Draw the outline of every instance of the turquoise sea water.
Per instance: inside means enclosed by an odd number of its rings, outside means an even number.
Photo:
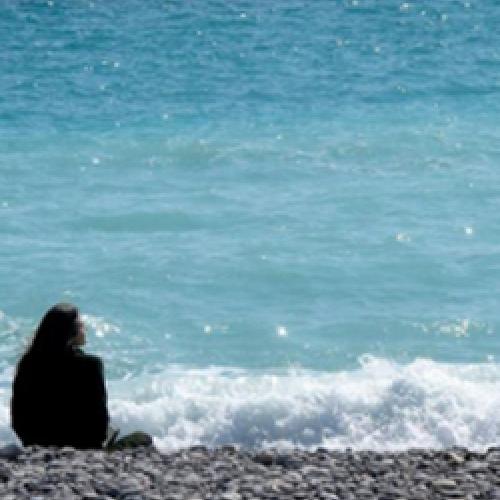
[[[75,302],[87,319],[88,350],[101,355],[106,365],[110,406],[115,424],[126,430],[141,427],[151,432],[162,449],[194,444],[283,445],[382,448],[460,444],[478,448],[497,443],[500,432],[499,298],[500,294],[500,124],[500,6],[494,1],[266,1],[55,1],[43,2],[3,2],[0,11],[0,441],[13,440],[7,412],[14,362],[40,317],[50,305],[61,300]]]

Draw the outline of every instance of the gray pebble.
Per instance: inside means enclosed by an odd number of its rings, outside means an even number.
[[[440,489],[452,489],[456,487],[456,482],[453,480],[448,479],[444,478],[440,478],[433,481],[432,480],[432,485],[437,488]]]
[[[302,500],[315,498],[327,500],[382,500],[493,499],[500,500],[500,449],[492,449],[484,454],[459,448],[447,450],[410,450],[398,453],[385,453],[366,451],[330,451],[323,449],[313,452],[298,450],[287,452],[268,450],[254,452],[238,450],[235,446],[215,449],[196,447],[165,455],[150,448],[109,453],[101,451],[84,451],[67,448],[60,449],[33,447],[23,450],[15,460],[0,458],[0,486],[2,499],[62,498],[66,499],[109,500],[119,498],[123,500],[156,500],[170,498],[174,500],[245,500],[249,499]]]
[[[15,444],[9,444],[0,448],[0,459],[13,460],[17,459],[19,455],[23,454],[23,449]]]
[[[242,497],[239,493],[235,492],[229,492],[222,494],[223,495],[219,498],[222,500],[241,500],[242,498]]]
[[[265,466],[269,466],[273,464],[274,459],[273,455],[267,452],[262,452],[257,454],[253,457],[254,461]]]

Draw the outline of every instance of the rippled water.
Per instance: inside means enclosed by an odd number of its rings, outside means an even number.
[[[8,2],[0,7],[0,284],[0,440],[12,439],[7,423],[10,380],[15,360],[43,312],[59,299],[77,303],[85,315],[89,331],[88,349],[104,357],[114,418],[123,428],[146,427],[165,448],[200,442],[216,444],[233,440],[250,446],[285,442],[307,446],[403,447],[416,444],[485,446],[498,440],[500,378],[497,365],[500,281],[499,173],[500,7],[494,2],[257,1]]]

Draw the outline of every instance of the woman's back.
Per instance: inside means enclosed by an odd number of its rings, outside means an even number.
[[[24,445],[71,446],[78,448],[100,448],[105,439],[109,420],[106,402],[106,394],[102,363],[99,358],[85,353],[74,346],[68,345],[62,349],[51,352],[37,353],[35,349],[29,349],[20,360],[14,381],[11,408],[12,426]]]

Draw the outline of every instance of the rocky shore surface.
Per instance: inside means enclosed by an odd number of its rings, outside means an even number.
[[[461,448],[437,451],[418,449],[401,452],[345,451],[318,450],[314,452],[300,451],[280,452],[275,450],[259,451],[247,451],[228,446],[215,449],[196,447],[164,455],[151,447],[111,452],[31,447],[9,457],[0,458],[0,499],[23,499],[40,500],[48,498],[97,500],[114,499],[130,500],[149,499],[193,500],[210,499],[230,500],[257,499],[353,499],[400,499],[500,499],[500,448],[492,448],[481,454]]]

